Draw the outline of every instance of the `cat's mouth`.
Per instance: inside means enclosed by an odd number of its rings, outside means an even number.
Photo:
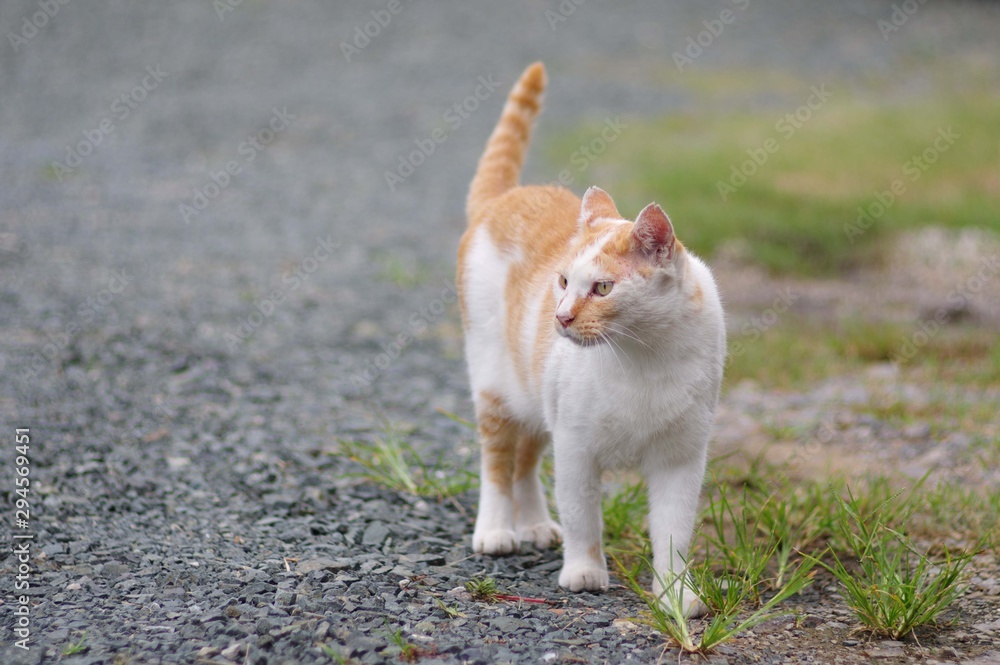
[[[557,327],[557,331],[559,335],[565,338],[578,346],[586,348],[596,346],[605,342],[600,335],[594,335],[580,334],[579,332],[566,328]]]

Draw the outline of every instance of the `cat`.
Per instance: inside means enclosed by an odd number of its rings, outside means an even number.
[[[468,367],[481,450],[481,490],[472,543],[475,552],[499,556],[517,551],[522,540],[544,549],[563,541],[564,559],[558,585],[572,591],[608,589],[609,578],[602,548],[601,472],[638,467],[647,480],[654,575],[653,593],[662,598],[668,580],[691,617],[706,611],[683,579],[684,560],[691,540],[726,353],[725,326],[719,294],[709,268],[681,244],[666,213],[652,202],[632,221],[623,219],[610,195],[594,186],[581,199],[561,186],[518,186],[525,151],[547,78],[541,62],[528,66],[511,92],[471,182],[467,203],[468,226],[460,241],[457,274]],[[556,500],[561,527],[551,518],[539,473],[543,453],[550,440],[554,448]]]

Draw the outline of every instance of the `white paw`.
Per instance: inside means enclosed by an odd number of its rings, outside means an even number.
[[[473,548],[475,552],[490,555],[504,555],[513,553],[517,551],[519,546],[519,541],[514,531],[500,529],[475,531],[473,537]]]
[[[659,599],[661,605],[668,611],[670,611],[670,603],[681,594],[680,602],[686,618],[698,618],[705,615],[709,611],[708,607],[689,586],[683,585],[679,582],[675,583],[673,589],[670,593],[665,593],[661,585],[658,580],[654,580],[653,588],[653,592]]]
[[[564,564],[559,577],[559,585],[573,592],[578,592],[583,590],[594,591],[606,591],[609,586],[609,577],[606,569],[593,562],[583,562],[585,563]]]
[[[553,546],[561,541],[562,535],[560,526],[552,520],[534,525],[530,527],[518,527],[518,539],[523,542],[526,541],[534,543],[535,546],[542,549],[546,549]]]
[[[707,605],[696,595],[691,590],[687,590],[682,601],[682,605],[684,608],[684,614],[686,618],[692,619],[701,617],[708,613],[709,609]],[[663,600],[661,597],[661,604],[663,604]]]

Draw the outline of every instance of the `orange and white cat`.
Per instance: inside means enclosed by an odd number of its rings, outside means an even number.
[[[693,529],[726,352],[723,312],[711,271],[676,239],[671,221],[657,204],[649,204],[633,222],[623,219],[608,193],[592,186],[581,200],[565,188],[550,186],[517,186],[525,150],[547,78],[540,62],[526,70],[511,92],[472,181],[467,204],[468,227],[460,242],[457,279],[482,458],[480,502],[473,538],[474,551],[494,555],[513,553],[524,540],[544,548],[563,540],[564,560],[558,584],[573,591],[607,589],[609,579],[602,549],[601,472],[610,469],[637,468],[646,476],[649,500],[649,525],[657,577],[675,581],[675,592],[684,593],[680,575]],[[555,491],[561,528],[550,516],[539,474],[542,452],[551,440],[555,457]],[[690,592],[684,599],[689,614],[699,614],[704,607]]]

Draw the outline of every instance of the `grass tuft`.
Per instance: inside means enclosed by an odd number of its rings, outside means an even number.
[[[820,563],[840,581],[845,600],[862,623],[878,635],[898,639],[935,620],[965,590],[963,572],[976,551],[953,553],[945,549],[943,560],[933,561],[928,552],[919,552],[909,538],[892,527],[886,519],[888,511],[865,512],[865,504],[850,494],[848,499],[838,498],[840,508],[839,535],[850,547],[857,565],[849,568],[834,551],[832,563]]]
[[[384,486],[399,492],[442,499],[453,497],[476,487],[478,483],[478,477],[469,471],[445,464],[440,456],[433,464],[427,464],[398,431],[387,430],[384,435],[371,442],[355,442],[340,440],[339,454],[360,465],[365,471],[354,475],[373,483]]]
[[[70,656],[87,651],[89,647],[86,643],[86,633],[84,632],[78,641],[70,644],[63,648],[62,653],[63,656]]]
[[[499,591],[493,578],[488,577],[484,578],[476,578],[465,583],[466,590],[472,595],[473,599],[482,602],[492,603],[498,600]]]

